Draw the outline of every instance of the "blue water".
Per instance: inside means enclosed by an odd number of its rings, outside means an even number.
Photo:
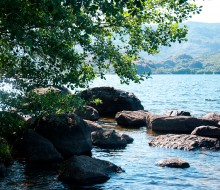
[[[106,127],[114,128],[121,133],[126,133],[134,138],[133,144],[129,144],[125,149],[119,150],[106,150],[98,148],[93,148],[93,157],[108,160],[122,167],[126,172],[112,175],[111,179],[105,183],[87,187],[74,187],[62,183],[57,180],[57,172],[40,171],[34,172],[28,170],[25,164],[17,162],[10,168],[9,176],[5,179],[0,181],[0,189],[51,189],[55,190],[62,189],[68,190],[77,189],[97,189],[102,190],[106,189],[137,190],[162,190],[180,190],[184,189],[191,190],[203,190],[211,189],[215,190],[220,189],[220,152],[206,151],[194,151],[194,152],[161,148],[155,148],[149,147],[148,142],[154,137],[144,128],[131,130],[115,127],[115,123],[111,124],[105,124]],[[201,116],[210,112],[220,112],[220,75],[156,75],[140,84],[121,85],[118,81],[117,77],[109,75],[106,81],[98,79],[93,82],[90,86],[113,86],[117,88],[132,92],[140,99],[146,110],[159,114],[163,113],[166,111],[174,109],[190,111],[194,116]],[[164,158],[172,158],[177,157],[184,159],[189,162],[190,168],[184,169],[164,168],[158,167],[155,163]]]
[[[117,77],[113,75],[108,75],[106,78],[107,80],[96,79],[90,86],[110,86],[132,92],[140,99],[145,109],[149,111],[154,113],[161,114],[169,110],[177,109],[182,110],[189,111],[195,116],[201,116],[207,113],[212,112],[220,112],[220,75],[152,75],[151,79],[146,80],[140,84],[136,84],[132,83],[129,85],[121,85]]]

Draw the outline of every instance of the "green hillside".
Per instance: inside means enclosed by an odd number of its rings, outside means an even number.
[[[176,56],[184,54],[190,55],[194,57],[202,56],[205,55],[207,56],[216,53],[220,51],[220,23],[208,23],[190,22],[186,22],[188,23],[184,23],[188,26],[188,33],[187,37],[188,41],[180,44],[178,43],[173,44],[172,47],[162,47],[160,53],[156,55],[152,56],[148,56],[147,53],[143,52],[140,55],[142,59],[145,59],[155,61],[162,61],[172,56]]]
[[[214,54],[206,56],[197,57],[195,58],[190,55],[184,54],[178,56],[174,56],[159,62],[144,60],[139,60],[136,64],[136,68],[137,66],[138,73],[146,72],[150,72],[156,74],[220,74],[220,52]]]
[[[220,74],[220,23],[207,23],[189,22],[185,24],[188,26],[188,36],[187,34],[188,41],[180,44],[176,43],[171,47],[163,47],[158,55],[150,56],[143,52],[140,54],[141,58],[136,64],[139,73],[144,71],[149,72],[160,74],[201,74],[205,73],[206,74]]]

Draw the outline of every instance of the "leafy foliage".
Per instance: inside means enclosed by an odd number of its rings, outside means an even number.
[[[153,54],[158,53],[160,46],[169,46],[174,42],[180,42],[184,40],[187,32],[187,28],[178,24],[189,18],[191,14],[199,13],[200,9],[192,1],[184,0],[108,0],[17,0],[0,0],[0,82],[11,82],[15,88],[21,90],[22,96],[34,86],[45,86],[52,85],[61,86],[66,85],[71,88],[80,87],[84,87],[93,79],[98,76],[104,77],[105,72],[110,68],[119,76],[122,82],[127,83],[131,80],[135,82],[139,82],[149,75],[143,74],[137,76],[133,61],[137,58],[140,51],[145,51],[149,54]],[[41,101],[33,95],[31,96],[37,101]]]
[[[15,113],[11,113],[3,111],[1,111],[0,114],[0,137],[4,137],[7,141],[13,144],[14,143],[23,135],[23,131],[27,128],[26,122],[22,117]]]
[[[183,54],[178,56],[170,57],[166,60],[158,63],[156,62],[141,60],[135,64],[138,70],[136,71],[141,72],[142,72],[146,71],[151,72],[154,74],[220,74],[220,52],[207,56],[193,57],[189,55]]]
[[[190,13],[194,13],[199,11],[195,5],[186,1],[166,0],[160,1],[156,0],[150,1],[127,1],[71,0],[62,1],[58,0],[41,0],[37,1],[25,0],[14,0],[10,1],[4,0],[0,4],[0,31],[1,51],[0,58],[1,77],[5,80],[9,78],[15,78],[17,84],[25,84],[25,87],[35,84],[44,85],[60,85],[67,84],[71,86],[83,86],[89,81],[94,78],[97,74],[103,75],[105,69],[109,68],[109,64],[113,65],[115,71],[122,79],[125,83],[129,79],[136,81],[140,79],[136,74],[131,61],[135,58],[140,50],[144,50],[151,54],[156,53],[161,45],[169,46],[173,42],[183,40],[187,31],[185,27],[181,28],[176,24],[187,19]],[[124,47],[119,47],[114,45],[114,34],[119,35],[121,41],[126,40],[122,37],[129,34],[129,38]],[[93,56],[91,61],[86,60],[89,54]],[[153,29],[150,24],[158,24],[156,29]],[[94,71],[94,64],[97,65],[98,71]]]
[[[16,112],[18,112],[24,115],[35,116],[41,116],[51,114],[51,113],[56,114],[60,114],[74,111],[76,109],[78,110],[83,109],[81,105],[85,105],[86,102],[82,99],[81,99],[79,94],[77,93],[73,94],[65,93],[48,88],[47,91],[46,91],[42,93],[37,90],[33,90],[29,92],[28,92],[24,95],[19,95],[16,93],[11,93],[9,97],[7,92],[2,94],[1,98],[2,102],[8,103],[3,105],[3,109],[6,110],[15,111],[16,108]],[[45,90],[47,88],[43,88],[40,90],[44,89]]]

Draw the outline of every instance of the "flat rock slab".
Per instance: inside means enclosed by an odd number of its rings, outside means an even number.
[[[202,137],[194,135],[183,135],[185,134],[179,135],[172,134],[169,134],[165,135],[160,135],[152,139],[149,145],[155,147],[160,147],[177,149],[184,150],[193,150],[202,149],[219,150],[220,148],[220,143],[217,138]]]
[[[129,127],[127,128],[134,127],[141,127],[146,126],[146,122],[147,112],[143,111],[144,110],[141,110],[137,111],[122,111],[117,113],[115,117],[116,120],[118,125],[125,127]]]
[[[192,131],[192,133],[190,134],[195,135],[207,137],[218,138],[220,138],[220,128],[212,126],[201,126],[196,128]]]
[[[106,181],[110,178],[109,174],[114,173],[119,173],[124,171],[121,168],[110,162],[85,156],[73,156],[62,165],[59,176],[59,180],[72,184],[89,185],[93,184],[102,183]]]
[[[185,116],[181,116],[167,117],[162,116],[160,117],[155,117],[150,121],[149,128],[156,132],[173,133],[180,133],[189,134],[197,127],[204,125],[220,127],[217,123],[211,120],[204,119]]]
[[[157,164],[158,165],[162,167],[178,168],[188,168],[190,167],[189,163],[184,160],[183,160],[179,158],[167,158],[169,159],[164,159],[159,161]]]

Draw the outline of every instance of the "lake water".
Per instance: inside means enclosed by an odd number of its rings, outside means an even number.
[[[125,149],[119,150],[109,150],[97,148],[93,148],[93,157],[110,161],[122,167],[126,172],[112,175],[111,179],[105,183],[87,187],[76,187],[67,185],[62,183],[57,180],[57,171],[52,172],[47,170],[30,170],[24,163],[16,162],[10,169],[9,176],[3,180],[0,179],[0,189],[32,189],[30,190],[45,189],[57,190],[60,189],[66,190],[75,189],[87,189],[108,190],[112,189],[131,190],[162,190],[183,190],[181,189],[195,190],[220,189],[220,152],[206,151],[188,151],[149,147],[148,143],[153,138],[152,134],[148,133],[146,128],[142,128],[134,130],[115,127],[115,123],[104,125],[109,128],[114,128],[121,133],[125,133],[134,138],[134,142],[128,145]],[[140,84],[121,85],[115,75],[108,75],[106,81],[97,79],[89,86],[111,86],[134,93],[141,101],[146,110],[154,113],[161,114],[166,111],[175,109],[189,111],[195,116],[201,116],[211,112],[216,112],[220,113],[220,75],[156,75]],[[175,158],[176,156],[189,162],[191,167],[186,169],[162,168],[157,166],[155,163],[164,158]]]

